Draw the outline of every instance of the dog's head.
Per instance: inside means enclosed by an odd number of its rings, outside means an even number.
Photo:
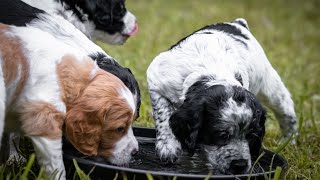
[[[76,99],[68,107],[66,118],[66,133],[67,137],[74,147],[84,154],[92,156],[102,157],[111,163],[117,165],[123,165],[128,164],[131,157],[133,155],[138,151],[138,144],[133,134],[131,125],[134,119],[135,107],[134,98],[130,91],[124,86],[118,78],[106,72],[102,72],[101,74],[94,77],[84,89],[80,91]]]
[[[125,43],[128,38],[137,32],[138,26],[136,22],[136,18],[133,14],[126,10],[125,4],[125,0],[60,0],[61,2],[65,2],[74,13],[78,16],[80,20],[83,19],[83,13],[88,15],[88,19],[94,23],[95,27],[95,31],[93,35],[96,38],[111,44],[121,44]]]
[[[136,120],[140,115],[140,108],[141,102],[140,91],[138,83],[134,76],[129,68],[125,68],[120,65],[117,61],[110,57],[108,57],[104,54],[98,52],[93,54],[89,55],[92,59],[96,61],[97,65],[102,69],[116,76],[117,77],[124,83],[134,96],[135,104],[136,105],[135,118]]]
[[[233,86],[225,86],[221,85],[207,86],[202,82],[199,81],[189,88],[184,102],[174,113],[170,119],[170,125],[174,134],[182,144],[192,155],[196,147],[199,143],[206,153],[209,162],[218,173],[227,174],[240,174],[245,173],[251,168],[251,164],[258,156],[261,150],[261,145],[265,131],[265,110],[256,99],[253,94],[241,87]]]

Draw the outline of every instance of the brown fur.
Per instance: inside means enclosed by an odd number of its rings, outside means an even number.
[[[123,83],[115,76],[100,69],[98,69],[95,76],[91,79],[90,76],[93,65],[93,61],[88,58],[88,64],[79,65],[72,56],[67,56],[63,58],[62,63],[58,65],[58,69],[57,69],[63,89],[64,98],[67,104],[66,127],[66,134],[71,143],[82,153],[88,155],[100,155],[108,159],[112,154],[112,148],[117,141],[126,134],[133,120],[133,116],[132,111],[125,99],[121,97],[118,93],[120,89],[125,87]],[[123,126],[124,132],[119,133],[116,129]],[[67,83],[72,82],[72,85]]]
[[[22,129],[26,135],[31,136],[37,136],[46,137],[50,139],[58,139],[62,137],[62,126],[64,121],[65,115],[61,112],[57,110],[55,106],[51,104],[46,102],[36,101],[37,102],[32,102],[26,103],[21,106],[19,106],[19,113],[21,114],[22,124]]]
[[[20,73],[20,78],[17,83],[17,86],[12,98],[11,99],[11,103],[14,103],[17,98],[21,93],[28,77],[29,72],[27,59],[25,56],[19,39],[14,37],[10,37],[4,33],[8,32],[9,28],[8,26],[0,23],[0,48],[2,63],[3,74],[6,87],[11,83],[17,79],[19,74],[19,67],[21,68]]]
[[[69,104],[75,101],[76,98],[80,95],[83,90],[88,84],[90,80],[90,78],[89,77],[94,65],[92,60],[88,58],[88,61],[84,61],[86,62],[82,64],[81,63],[77,63],[75,57],[71,55],[67,55],[62,58],[61,64],[60,62],[57,67],[57,72],[60,79],[60,86],[61,84],[63,90],[62,93],[62,98],[66,104]]]

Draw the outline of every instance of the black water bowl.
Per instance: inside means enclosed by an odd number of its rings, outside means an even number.
[[[268,150],[264,150],[265,153],[253,169],[252,174],[232,175],[215,175],[209,171],[207,163],[203,157],[205,156],[200,151],[196,152],[194,156],[190,157],[186,154],[184,154],[179,158],[178,162],[172,165],[167,165],[161,162],[155,154],[155,130],[151,128],[134,127],[133,131],[139,143],[139,153],[132,160],[129,167],[119,167],[103,163],[100,163],[92,160],[88,157],[81,154],[76,150],[68,142],[64,142],[64,160],[68,175],[71,179],[74,173],[73,159],[75,159],[80,167],[84,172],[89,173],[94,168],[90,175],[91,179],[113,179],[117,176],[117,179],[134,179],[139,180],[148,178],[147,174],[152,175],[153,179],[171,179],[175,177],[178,179],[203,179],[208,177],[211,179],[246,179],[250,176],[253,179],[265,179],[265,177],[274,176],[276,167],[278,166],[282,168],[282,170],[286,170],[288,165],[286,160],[283,157]],[[274,155],[273,164],[271,162]],[[272,164],[271,171],[270,168],[271,163]]]

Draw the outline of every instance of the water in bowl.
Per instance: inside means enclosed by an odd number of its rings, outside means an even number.
[[[187,153],[183,153],[176,162],[172,164],[164,163],[160,159],[156,154],[155,149],[155,144],[153,140],[147,139],[139,139],[139,151],[137,155],[133,157],[129,164],[129,168],[151,171],[155,171],[159,172],[181,174],[187,174],[208,175],[209,173],[214,175],[218,173],[214,172],[210,165],[206,160],[205,155],[198,149],[191,158]],[[69,145],[65,153],[73,154],[73,156],[78,157],[89,160],[95,162],[109,164],[102,158],[86,156],[82,154],[76,150],[69,144]],[[261,163],[257,163],[253,169],[252,173],[260,173],[266,171],[264,170],[269,170],[270,157],[264,157],[260,159]]]
[[[205,175],[209,173],[210,169],[210,165],[206,162],[204,158],[204,154],[202,154],[198,151],[191,157],[186,153],[182,154],[182,156],[180,156],[178,161],[173,164],[169,164],[162,162],[156,154],[155,152],[155,148],[154,144],[140,144],[140,148],[139,152],[132,160],[129,165],[130,168],[146,170],[153,171],[158,171],[175,173],[188,174],[203,174]]]

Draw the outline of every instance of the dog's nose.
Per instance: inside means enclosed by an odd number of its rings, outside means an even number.
[[[246,172],[248,165],[248,160],[243,159],[240,159],[236,160],[232,160],[230,165],[229,170],[232,174],[242,174]]]
[[[131,155],[134,156],[138,153],[138,149],[134,148],[131,152]]]

